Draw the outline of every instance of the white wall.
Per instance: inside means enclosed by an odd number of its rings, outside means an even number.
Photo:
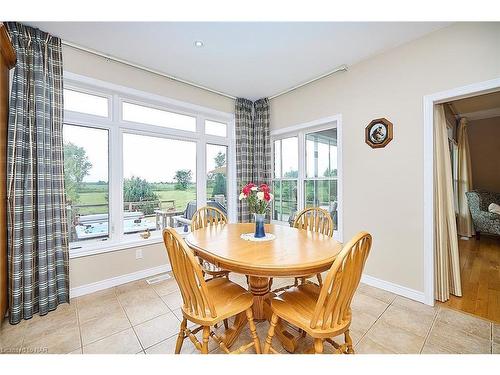
[[[366,230],[373,234],[374,244],[364,272],[370,276],[403,286],[420,292],[424,292],[423,256],[423,96],[432,93],[472,83],[500,77],[500,50],[497,45],[500,38],[500,23],[461,23],[450,26],[350,67],[348,72],[335,74],[271,101],[271,125],[273,130],[341,113],[343,122],[343,189],[344,241],[360,230]],[[383,149],[371,149],[364,141],[364,129],[371,120],[380,117],[385,117],[394,123],[394,140]]]
[[[198,105],[229,113],[234,113],[234,101],[216,94],[174,81],[167,78],[150,73],[88,53],[70,47],[64,46],[63,51],[64,70],[139,90]],[[168,265],[168,260],[164,246],[162,243],[143,247],[143,259],[135,260],[135,248],[72,259],[70,261],[70,287],[74,288],[108,279],[157,267],[163,264]]]

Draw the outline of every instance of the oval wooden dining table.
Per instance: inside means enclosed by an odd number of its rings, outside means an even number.
[[[271,314],[270,305],[270,300],[273,295],[270,290],[272,277],[298,277],[311,275],[328,270],[342,248],[342,244],[329,236],[313,232],[282,225],[265,224],[266,233],[271,233],[275,235],[275,239],[268,241],[251,241],[240,238],[243,233],[253,233],[255,224],[248,223],[209,226],[194,231],[186,237],[187,244],[199,257],[224,269],[248,276],[249,289],[254,297],[253,311],[255,320],[270,319]],[[281,326],[276,329],[276,334],[287,351],[294,352],[297,345],[297,338]],[[226,344],[230,346],[245,324],[246,318],[242,316],[236,318],[235,325],[226,334]]]

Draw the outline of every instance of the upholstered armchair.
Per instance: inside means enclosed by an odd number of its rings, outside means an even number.
[[[500,215],[488,211],[488,206],[492,203],[500,204],[500,193],[489,192],[485,191],[472,191],[466,193],[469,208],[476,233],[476,239],[479,239],[480,233],[484,233],[500,235]]]

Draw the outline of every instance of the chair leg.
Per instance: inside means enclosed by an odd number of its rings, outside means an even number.
[[[255,346],[255,350],[257,354],[261,354],[261,348],[260,341],[257,335],[256,331],[256,327],[253,318],[253,313],[252,308],[250,308],[246,310],[246,314],[249,325],[250,332]]]
[[[294,287],[297,287],[299,284],[299,278],[296,277],[294,281]]]
[[[275,328],[278,322],[279,318],[275,313],[273,313],[270,324],[267,337],[266,338],[264,348],[264,354],[269,354],[272,342],[272,338],[274,335]]]
[[[208,354],[208,344],[210,333],[210,327],[208,326],[204,326],[203,329],[203,339],[201,351],[202,354]]]
[[[180,328],[180,329],[176,343],[175,354],[179,354],[181,350],[182,346],[185,336],[184,332],[187,326],[187,319],[185,318],[184,317],[181,323]]]
[[[476,240],[480,240],[480,232],[478,231],[476,231],[476,234],[475,238]]]
[[[345,343],[347,347],[347,354],[354,354],[354,352],[352,338],[351,338],[349,330],[347,330],[344,335],[345,335]]]
[[[319,273],[315,276],[317,276],[318,284],[321,288],[322,284],[323,286],[322,281],[322,277],[320,273]]]
[[[323,339],[317,338],[315,338],[314,341],[314,348],[315,354],[319,354],[323,353],[324,346],[323,343]]]
[[[228,320],[226,319],[223,320],[224,326],[226,330],[230,328],[229,327]]]

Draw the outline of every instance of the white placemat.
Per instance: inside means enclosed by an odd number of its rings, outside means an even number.
[[[243,233],[245,234],[241,234],[240,238],[244,240],[258,242],[270,241],[275,239],[277,237],[273,234],[271,233],[267,233],[266,232],[265,237],[260,238],[256,238],[254,237],[254,233]]]

